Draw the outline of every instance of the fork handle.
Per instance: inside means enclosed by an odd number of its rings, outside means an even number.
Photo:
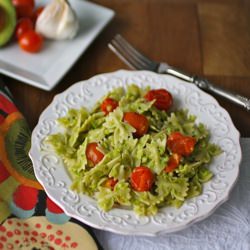
[[[181,79],[195,84],[195,85],[201,89],[216,95],[223,97],[228,100],[244,108],[249,112],[250,112],[250,99],[246,97],[240,95],[221,88],[219,87],[214,85],[207,80],[203,78],[197,76],[193,76],[183,72],[177,69],[168,66],[162,73],[164,73],[177,77]]]

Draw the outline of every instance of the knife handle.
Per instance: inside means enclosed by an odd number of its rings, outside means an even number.
[[[216,95],[223,97],[228,100],[244,108],[249,112],[250,112],[250,99],[246,97],[240,95],[221,88],[211,83],[207,80],[203,78],[197,76],[193,76],[186,73],[178,69],[176,69],[167,65],[163,65],[166,67],[163,67],[164,71],[164,72],[161,73],[165,73],[179,78],[186,81],[193,83],[198,87],[201,89]]]

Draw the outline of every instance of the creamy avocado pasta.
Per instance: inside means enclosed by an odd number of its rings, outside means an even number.
[[[72,178],[72,189],[78,192],[83,193],[96,199],[99,207],[106,211],[118,206],[126,206],[131,208],[139,215],[155,215],[160,207],[171,206],[180,207],[186,199],[202,194],[203,183],[209,181],[213,175],[209,168],[209,164],[215,156],[221,153],[221,149],[216,145],[209,142],[209,132],[204,124],[196,123],[196,117],[185,110],[175,110],[172,95],[166,89],[151,90],[147,88],[143,89],[133,84],[125,88],[116,88],[101,99],[90,111],[85,108],[69,110],[66,116],[58,119],[58,123],[64,127],[64,132],[51,135],[47,138],[48,142],[53,145],[54,150],[62,159]]]

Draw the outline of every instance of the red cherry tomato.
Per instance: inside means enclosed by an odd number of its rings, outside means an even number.
[[[41,49],[43,45],[43,37],[39,34],[32,30],[30,30],[21,35],[18,42],[19,42],[19,46],[24,50],[31,53],[35,53],[41,50]]]
[[[178,167],[179,164],[182,157],[181,156],[181,155],[175,153],[171,155],[169,159],[168,163],[165,169],[165,172],[169,173],[170,172],[171,172]]]
[[[140,137],[147,133],[149,127],[149,123],[147,118],[143,115],[139,114],[135,112],[125,112],[124,115],[123,120],[128,123],[133,127],[136,129],[135,135],[136,137]]]
[[[33,13],[32,16],[32,20],[34,24],[36,23],[37,19],[40,15],[44,9],[44,6],[42,6],[38,7]]]
[[[12,2],[16,9],[18,19],[19,18],[25,17],[29,17],[31,18],[33,13],[34,5],[35,5],[34,0],[12,0]]]
[[[104,154],[97,149],[98,145],[97,143],[93,142],[94,143],[89,143],[87,146],[86,150],[86,154],[87,160],[88,160],[94,165],[98,164],[103,158],[104,156]]]
[[[15,33],[17,39],[19,39],[21,36],[22,35],[26,32],[33,29],[33,24],[30,18],[23,18],[17,23]]]
[[[25,17],[31,18],[32,17],[33,9],[31,6],[27,5],[21,5],[23,6],[18,6],[16,7],[16,11],[18,19]]]
[[[167,141],[167,145],[170,150],[174,153],[176,153],[183,156],[188,156],[193,152],[195,144],[196,144],[196,140],[194,137],[182,135],[182,134],[178,132],[174,132],[168,137]]]
[[[105,181],[104,186],[104,187],[109,188],[113,190],[115,185],[117,184],[118,180],[117,180],[112,177],[110,178],[109,178]]]
[[[30,5],[33,9],[35,5],[35,1],[33,0],[12,0],[13,5],[16,7],[16,6],[25,5]]]
[[[143,166],[139,166],[135,168],[134,169],[132,173],[131,172],[130,181],[131,185],[134,190],[140,192],[149,191],[151,188],[153,184],[154,180],[154,176],[152,172],[148,167]]]
[[[183,135],[179,132],[173,132],[168,136],[167,141],[167,145],[170,150],[171,150],[173,146],[176,142],[177,141],[182,139],[183,137]]]
[[[111,112],[118,107],[118,102],[115,100],[111,98],[107,98],[102,102],[101,107],[101,109],[105,114],[106,115]]]
[[[151,90],[148,92],[147,93],[144,98],[149,101],[155,100],[154,106],[158,109],[160,110],[164,110],[166,111],[172,106],[173,100],[172,96],[167,90],[163,89],[158,89],[156,90]]]

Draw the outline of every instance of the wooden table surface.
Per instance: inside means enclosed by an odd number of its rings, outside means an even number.
[[[172,65],[191,73],[203,75],[217,85],[246,96],[250,98],[250,1],[246,0],[141,0],[93,0],[97,3],[115,10],[116,15],[113,20],[80,58],[68,73],[52,92],[48,92],[35,88],[13,79],[6,77],[4,79],[14,96],[32,128],[36,125],[40,114],[51,101],[54,95],[64,90],[76,82],[93,76],[99,73],[109,72],[124,68],[128,69],[107,47],[107,43],[119,32],[138,48],[154,60],[165,61]],[[235,125],[243,136],[250,136],[250,114],[225,100],[216,97],[219,102],[230,114]]]

